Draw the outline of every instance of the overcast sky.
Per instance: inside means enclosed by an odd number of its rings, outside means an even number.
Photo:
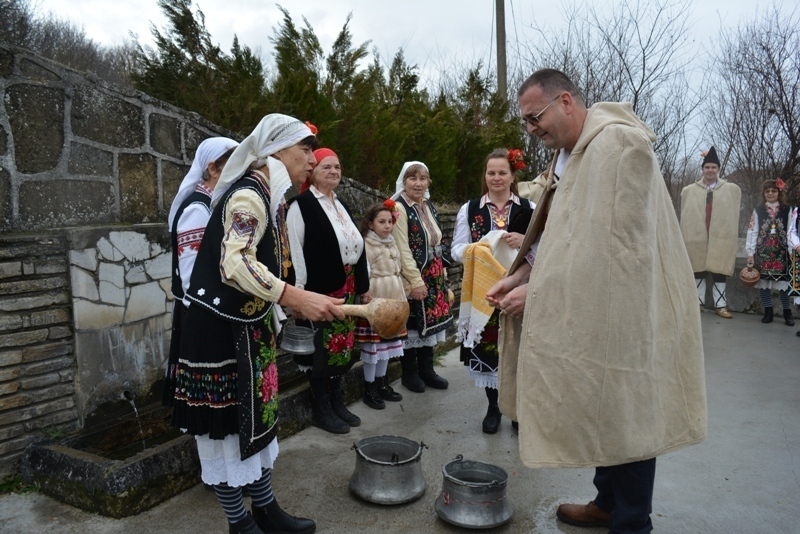
[[[399,48],[403,47],[407,63],[419,66],[424,75],[451,64],[474,66],[479,59],[485,64],[494,64],[494,0],[283,0],[281,5],[285,6],[298,26],[306,16],[326,53],[346,20],[347,14],[352,12],[351,31],[356,45],[371,40],[370,50],[377,48],[384,63],[388,64]],[[166,24],[155,0],[33,0],[42,13],[51,12],[59,18],[68,19],[83,27],[89,37],[103,44],[121,44],[131,30],[142,42],[152,43],[149,30],[151,22],[161,29]],[[207,29],[225,52],[230,50],[234,34],[238,35],[240,42],[254,49],[260,48],[264,62],[271,63],[272,47],[269,40],[282,17],[275,4],[268,0],[194,0],[193,4],[205,13]],[[708,47],[722,24],[733,28],[744,18],[752,18],[758,8],[770,4],[762,0],[703,0],[692,4],[693,33],[698,44],[698,54]],[[505,0],[508,47],[513,48],[518,40],[524,42],[537,37],[530,26],[564,27],[565,13],[572,4],[568,2],[529,0]],[[603,1],[584,0],[600,8],[615,4]]]

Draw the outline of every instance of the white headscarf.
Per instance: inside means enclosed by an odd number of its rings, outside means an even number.
[[[423,162],[417,161],[409,161],[405,162],[397,179],[396,184],[396,188],[395,193],[392,197],[392,199],[397,199],[404,190],[404,179],[406,172],[408,168],[414,165],[421,165],[430,176],[428,168]],[[427,189],[424,195],[424,199],[430,199],[430,193]],[[429,182],[430,184],[430,177]]]
[[[232,184],[244,175],[249,169],[251,164],[255,161],[257,166],[268,165],[270,176],[270,186],[272,198],[276,200],[272,205],[272,219],[275,223],[275,214],[280,203],[277,199],[281,199],[292,184],[287,169],[279,160],[269,157],[281,150],[295,145],[304,139],[314,135],[307,125],[295,118],[280,114],[271,114],[264,117],[250,135],[242,141],[227,162],[212,197],[212,208],[216,205]]]
[[[202,182],[203,172],[207,169],[209,164],[220,158],[224,153],[238,145],[237,141],[224,137],[212,137],[201,142],[197,148],[193,162],[187,174],[183,180],[173,201],[170,210],[168,218],[169,229],[172,230],[174,219],[181,205],[194,191],[197,185]]]

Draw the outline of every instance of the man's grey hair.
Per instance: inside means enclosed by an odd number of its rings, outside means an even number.
[[[551,97],[566,91],[571,94],[574,99],[585,105],[585,101],[580,91],[567,75],[560,71],[555,69],[542,69],[535,72],[523,82],[518,91],[518,97],[520,97],[528,90],[532,87],[536,86],[540,87],[544,94]]]

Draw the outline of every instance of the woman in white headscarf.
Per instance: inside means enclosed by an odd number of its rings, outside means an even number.
[[[278,304],[287,306],[314,320],[331,320],[344,317],[338,306],[343,300],[305,291],[282,281],[288,276],[290,264],[285,229],[283,195],[290,185],[304,182],[315,161],[312,152],[317,140],[309,127],[293,117],[276,114],[265,116],[253,132],[237,147],[226,164],[212,198],[212,211],[185,298],[191,301],[183,326],[173,420],[173,424],[196,437],[203,481],[213,486],[228,519],[230,533],[292,532],[311,533],[316,529],[313,521],[289,515],[280,508],[272,495],[270,472],[278,452],[277,431],[278,388],[276,357],[276,339],[283,315]],[[242,487],[247,487],[252,500],[252,515],[244,510]]]
[[[171,206],[168,222],[171,231],[172,263],[173,323],[170,350],[165,376],[162,401],[168,406],[173,404],[180,347],[181,326],[189,301],[185,298],[194,265],[206,227],[211,214],[211,197],[225,164],[238,143],[231,139],[223,137],[214,137],[205,140],[198,146],[190,169],[181,184]]]
[[[437,211],[429,200],[430,175],[426,165],[418,161],[405,162],[396,183],[396,192],[394,196],[399,215],[392,233],[401,256],[401,273],[410,288],[411,313],[407,326],[408,336],[404,343],[404,354],[401,359],[402,369],[402,385],[413,392],[424,392],[426,386],[438,389],[447,389],[448,381],[436,374],[433,367],[433,348],[446,339],[446,328],[452,323],[446,278],[445,266],[448,262],[442,242],[442,233]]]

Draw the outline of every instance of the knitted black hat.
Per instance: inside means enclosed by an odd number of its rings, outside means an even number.
[[[712,146],[705,155],[701,166],[710,163],[720,166],[720,162],[717,155],[715,148]]]

